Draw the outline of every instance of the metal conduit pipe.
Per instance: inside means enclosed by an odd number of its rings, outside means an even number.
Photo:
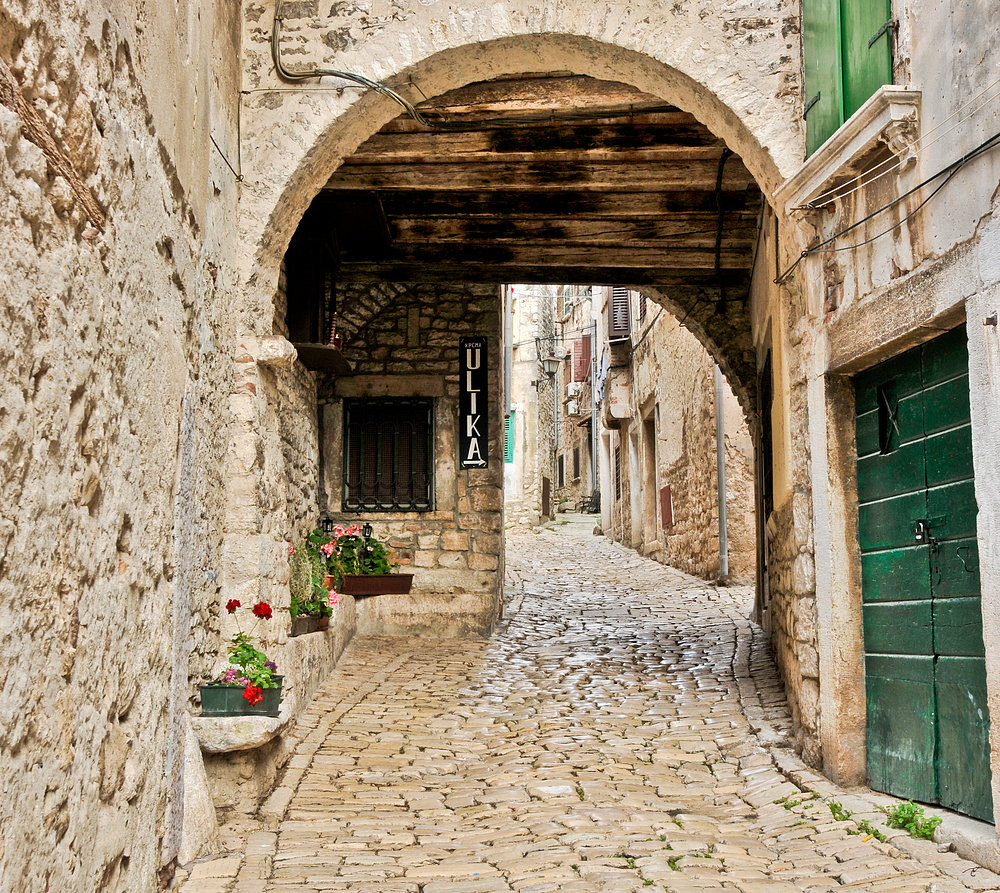
[[[723,376],[720,367],[715,364],[714,373],[716,426],[718,511],[720,578],[725,578],[729,575],[726,496],[726,471]]]

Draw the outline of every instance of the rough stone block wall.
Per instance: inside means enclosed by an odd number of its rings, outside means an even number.
[[[819,765],[821,758],[818,736],[820,717],[819,694],[819,663],[816,638],[816,615],[813,561],[804,522],[809,516],[809,494],[799,492],[771,514],[766,526],[768,545],[769,616],[771,641],[778,667],[784,680],[796,729],[796,747],[812,765]]]
[[[323,482],[321,499],[327,515],[344,523],[371,521],[378,536],[389,540],[402,571],[414,573],[414,594],[363,599],[359,605],[359,631],[392,633],[455,634],[487,631],[496,618],[502,572],[503,488],[503,433],[499,289],[489,285],[424,286],[348,286],[339,290],[339,305],[346,308],[366,307],[373,302],[369,292],[392,292],[392,300],[380,301],[379,309],[352,330],[343,352],[353,368],[353,377],[320,380],[323,427]],[[434,511],[347,513],[341,510],[343,479],[343,393],[358,388],[391,388],[395,396],[429,396],[434,398]],[[459,338],[483,334],[489,339],[490,463],[486,469],[458,469]],[[348,309],[344,319],[355,321]]]
[[[183,791],[182,744],[189,689],[189,652],[196,671],[217,635],[218,570],[222,512],[231,316],[222,312],[231,302],[234,180],[210,145],[196,147],[179,163],[163,105],[147,89],[155,73],[137,50],[138,17],[53,2],[0,4],[0,439],[0,747],[4,794],[0,806],[0,888],[21,891],[154,891],[169,873],[179,845]],[[224,144],[231,130],[235,57],[215,71],[226,92],[185,121],[186,131],[212,129]],[[170,63],[173,103],[185,109],[192,81],[207,74],[214,59]],[[172,29],[145,36],[146,45],[162,64],[178,55],[178,36]],[[197,28],[226,41],[235,36],[207,8]],[[169,10],[186,19],[188,3]]]
[[[708,579],[719,576],[718,491],[714,362],[701,344],[669,314],[655,308],[649,312],[658,314],[636,335],[637,343],[629,359],[632,391],[631,424],[621,431],[623,473],[626,480],[613,532],[621,541],[664,563]],[[730,579],[752,581],[756,562],[753,469],[749,431],[734,396],[724,388],[727,526]],[[673,524],[662,530],[659,524],[648,542],[649,531],[641,526],[638,538],[633,538],[631,522],[631,488],[642,487],[642,500],[659,500],[659,488],[669,484],[672,492]],[[656,424],[656,492],[645,493],[643,419]],[[639,428],[639,481],[633,481],[629,457],[631,433]]]

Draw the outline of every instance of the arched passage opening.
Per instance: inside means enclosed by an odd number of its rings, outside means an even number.
[[[511,410],[503,361],[511,339],[502,317],[504,282],[560,282],[632,290],[665,307],[705,346],[727,376],[745,412],[754,407],[756,365],[750,321],[752,270],[764,201],[756,180],[739,156],[692,114],[634,86],[560,70],[508,75],[465,85],[427,101],[420,107],[446,124],[432,129],[401,115],[387,122],[345,158],[321,186],[290,240],[274,314],[278,331],[297,345],[306,374],[287,393],[318,420],[314,468],[306,462],[295,497],[334,521],[371,520],[413,572],[416,597],[369,600],[359,606],[359,629],[374,632],[456,633],[489,630],[498,615],[503,563],[503,433]],[[609,365],[623,366],[631,349],[613,300],[608,300],[595,323],[591,352],[607,347]],[[464,351],[471,340],[484,345],[488,376],[473,383]],[[285,414],[286,442],[294,442],[295,414]]]

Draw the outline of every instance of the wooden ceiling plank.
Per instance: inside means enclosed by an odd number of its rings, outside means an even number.
[[[492,239],[507,241],[553,239],[565,241],[651,243],[689,239],[705,239],[714,243],[717,231],[717,214],[702,213],[666,216],[642,220],[572,217],[548,220],[520,217],[486,218],[428,217],[391,219],[390,224],[395,242],[423,241],[482,241]],[[756,219],[749,218],[725,222],[724,240],[753,238],[756,232]]]
[[[390,218],[432,216],[464,216],[478,218],[532,217],[543,219],[558,219],[589,216],[607,218],[644,219],[691,212],[708,212],[715,218],[717,214],[716,197],[712,191],[687,189],[667,192],[635,192],[601,193],[588,190],[531,193],[472,191],[459,193],[431,190],[420,192],[379,192],[386,213]],[[741,188],[723,192],[720,197],[723,208],[727,214],[748,214],[756,221],[762,199],[758,191]],[[329,196],[337,196],[338,192],[330,191]]]
[[[345,160],[344,164],[385,162],[416,158],[442,158],[501,154],[505,157],[528,153],[537,154],[596,153],[601,151],[657,153],[667,157],[682,151],[713,148],[721,150],[725,144],[706,129],[697,127],[677,127],[655,128],[631,124],[623,124],[615,126],[572,127],[555,125],[542,129],[537,128],[525,129],[512,128],[489,131],[431,132],[401,134],[380,132],[370,138]]]
[[[673,163],[634,164],[602,163],[571,164],[495,163],[436,164],[432,165],[376,164],[341,167],[328,181],[327,188],[346,189],[474,191],[483,190],[556,191],[585,189],[635,191],[701,188],[714,190],[718,171],[718,162],[686,160]],[[737,159],[726,164],[721,189],[730,190],[745,188],[753,183],[752,177]]]
[[[692,271],[667,268],[631,268],[610,266],[605,264],[583,267],[576,265],[536,265],[511,263],[437,264],[430,266],[421,263],[383,262],[364,264],[346,264],[342,269],[340,282],[347,284],[388,281],[397,282],[421,282],[439,284],[469,282],[583,284],[621,286],[649,285],[676,288],[701,288],[716,289],[723,286],[735,293],[748,286],[749,270],[723,270],[717,276],[714,271]]]
[[[462,244],[420,245],[413,243],[393,246],[387,260],[431,265],[439,263],[467,263],[474,266],[480,263],[520,263],[534,266],[547,265],[578,265],[584,268],[594,263],[598,255],[591,246],[540,242],[533,244],[466,243]],[[611,245],[603,247],[599,253],[600,263],[622,268],[662,267],[698,270],[709,270],[715,268],[716,256],[713,244],[706,248],[661,247],[648,248],[629,245]],[[752,253],[747,246],[733,249],[723,247],[719,255],[723,267],[734,269],[750,268]],[[344,258],[342,262],[345,267],[351,258]]]

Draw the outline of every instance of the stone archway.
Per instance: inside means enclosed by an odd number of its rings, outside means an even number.
[[[664,99],[695,116],[741,158],[767,197],[795,168],[801,155],[802,131],[791,102],[798,70],[797,20],[784,21],[777,7],[770,17],[756,19],[752,52],[744,41],[747,25],[723,16],[701,18],[697,25],[662,10],[650,10],[633,25],[608,22],[607,9],[542,11],[514,3],[485,5],[464,21],[445,15],[428,34],[424,18],[438,12],[436,3],[418,15],[380,30],[371,40],[362,40],[349,55],[350,66],[409,89],[414,98],[438,95],[476,81],[538,69],[542,59],[545,67],[622,83]],[[281,258],[303,212],[345,157],[399,113],[399,107],[390,99],[368,92],[360,96],[349,90],[318,92],[285,86],[276,76],[265,49],[270,30],[257,27],[248,37],[246,81],[252,84],[243,107],[243,169],[246,182],[241,216],[244,274],[257,321],[268,319],[265,310],[276,288]],[[762,74],[757,61],[770,43],[778,63]]]

